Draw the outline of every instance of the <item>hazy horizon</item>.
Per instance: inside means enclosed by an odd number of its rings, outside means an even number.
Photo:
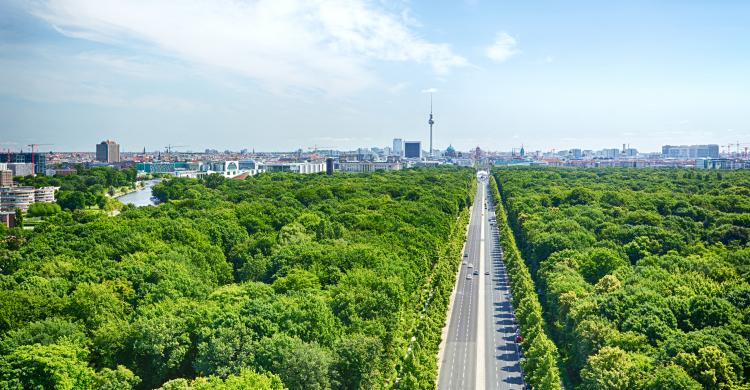
[[[103,138],[116,140],[124,151],[157,150],[168,144],[189,145],[186,149],[282,151],[309,147],[345,149],[390,145],[393,138],[428,142],[429,91],[435,93],[435,148],[510,150],[524,145],[527,150],[620,148],[624,142],[641,151],[658,151],[663,144],[723,144],[750,141],[750,126],[747,113],[750,101],[750,3],[735,1],[628,2],[621,4],[581,1],[573,3],[548,1],[516,3],[480,1],[456,2],[337,0],[305,1],[281,0],[199,2],[136,1],[117,4],[82,0],[20,1],[0,1],[0,82],[1,148],[17,150],[29,143],[51,143],[54,151],[91,151]]]

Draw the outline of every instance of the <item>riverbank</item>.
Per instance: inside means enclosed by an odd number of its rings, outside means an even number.
[[[124,204],[131,204],[137,207],[155,205],[156,203],[152,197],[151,188],[163,179],[151,179],[143,182],[142,187],[138,189],[116,197],[117,200]]]
[[[145,186],[144,181],[139,181],[135,183],[135,188],[120,187],[120,188],[115,190],[113,194],[106,193],[106,195],[114,199],[124,196],[131,193],[136,192],[140,190]],[[123,189],[123,188],[127,188],[128,189]]]

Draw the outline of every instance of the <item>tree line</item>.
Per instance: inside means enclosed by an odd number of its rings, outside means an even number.
[[[14,178],[22,185],[38,187],[52,186],[60,187],[56,194],[56,202],[62,209],[71,210],[83,209],[92,206],[97,206],[101,209],[105,209],[109,201],[106,194],[113,193],[114,189],[124,187],[135,188],[137,172],[134,168],[120,169],[109,167],[97,167],[87,168],[77,164],[75,173],[63,176],[47,176],[42,175],[20,177]],[[37,213],[45,216],[56,210],[47,209],[45,213]]]
[[[507,216],[499,192],[496,178],[491,174],[489,181],[491,200],[495,207],[496,219],[499,232],[500,244],[503,250],[503,261],[508,274],[513,307],[523,339],[522,348],[524,355],[521,362],[524,372],[525,381],[533,388],[550,390],[561,389],[561,379],[558,364],[558,352],[556,346],[547,336],[542,315],[542,308],[539,302],[531,275],[517,247],[513,234],[507,221]]]
[[[585,389],[746,389],[750,378],[750,255],[750,174],[745,171],[720,173],[682,169],[586,169],[513,168],[494,170],[510,223],[522,254],[539,288],[547,326],[560,352],[564,369],[563,376],[569,387]]]
[[[163,201],[158,207],[124,207],[118,217],[64,211],[48,217],[31,231],[16,229],[2,232],[0,247],[0,388],[177,388],[323,389],[434,388],[437,347],[456,266],[475,183],[473,170],[447,167],[352,175],[263,174],[240,181],[213,176],[201,180],[174,178],[155,186],[153,193]],[[407,354],[412,335],[417,339]]]

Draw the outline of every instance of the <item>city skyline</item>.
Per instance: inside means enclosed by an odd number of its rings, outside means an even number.
[[[664,144],[725,144],[750,141],[745,111],[750,104],[750,42],[747,24],[750,5],[732,1],[652,4],[644,1],[615,4],[541,2],[523,5],[469,1],[450,4],[350,1],[295,2],[285,1],[186,3],[181,8],[167,2],[127,3],[116,6],[95,2],[61,0],[34,2],[7,1],[0,4],[0,79],[1,149],[17,150],[30,143],[52,143],[55,151],[89,151],[94,143],[109,138],[119,141],[123,151],[155,150],[169,144],[189,145],[192,150],[219,149],[293,150],[313,146],[338,149],[389,145],[393,138],[429,142],[429,94],[434,94],[436,123],[434,130],[434,148],[508,150],[525,145],[528,150],[613,148],[625,143],[642,151],[659,151]]]

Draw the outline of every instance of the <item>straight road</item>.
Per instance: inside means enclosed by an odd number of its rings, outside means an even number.
[[[491,222],[494,212],[488,198],[488,186],[485,179],[480,179],[470,219],[464,257],[458,273],[455,295],[449,316],[448,329],[438,377],[438,389],[523,389],[523,383],[515,340],[516,327],[510,302],[508,286],[495,226]]]
[[[524,385],[520,362],[521,357],[518,345],[515,341],[517,329],[514,312],[510,299],[510,290],[506,271],[503,259],[503,252],[499,242],[499,233],[496,225],[494,207],[488,194],[486,218],[485,222],[489,227],[488,245],[486,245],[487,257],[485,272],[489,272],[488,283],[485,293],[487,297],[485,309],[488,318],[485,324],[487,351],[485,356],[486,362],[486,389],[522,389]]]

